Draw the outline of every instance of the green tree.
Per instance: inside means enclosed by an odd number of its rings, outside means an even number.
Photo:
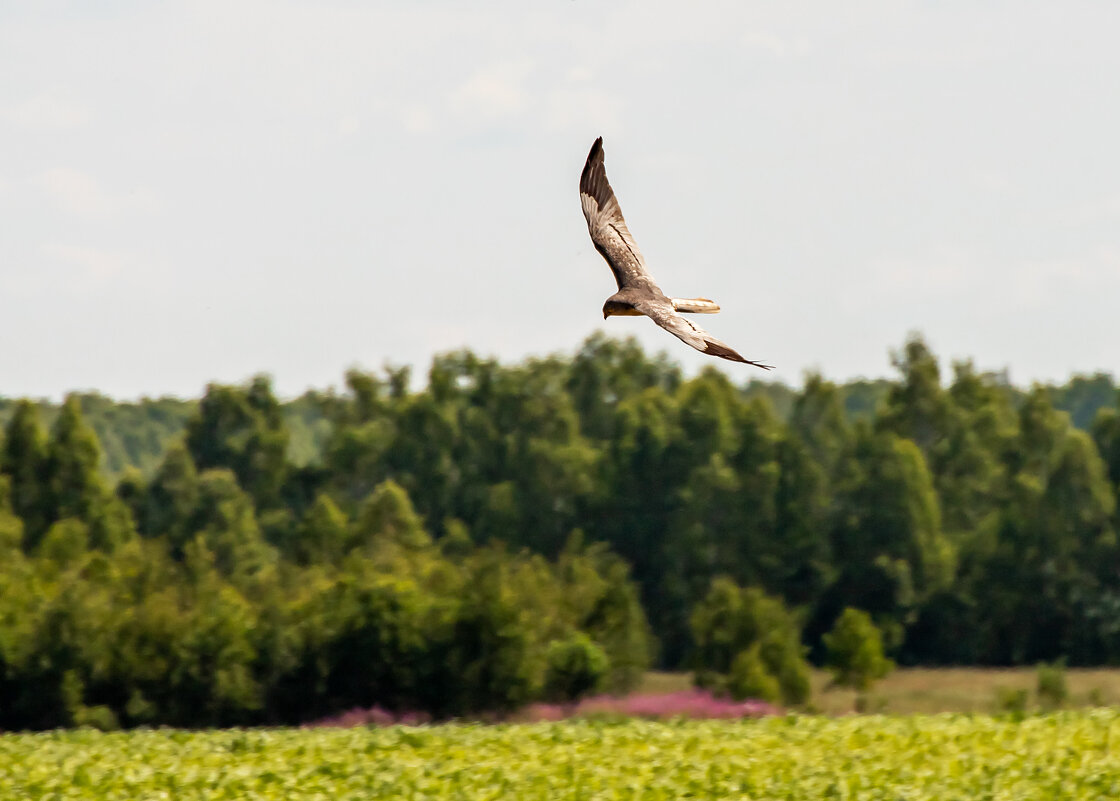
[[[970,571],[975,558],[981,558],[993,547],[1000,510],[1007,502],[1008,480],[1005,457],[1012,448],[1017,431],[1017,420],[1007,389],[994,375],[978,375],[969,361],[954,364],[955,374],[949,393],[953,408],[952,425],[940,450],[934,477],[944,511],[943,520],[946,532],[960,549],[963,569]]]
[[[388,480],[377,486],[363,505],[355,524],[356,540],[361,544],[373,546],[380,542],[386,542],[409,548],[422,548],[431,544],[431,538],[425,530],[421,518],[416,512],[406,491],[394,481]]]
[[[804,388],[795,400],[789,422],[790,429],[808,451],[814,463],[819,466],[830,484],[836,483],[841,473],[845,472],[844,459],[851,449],[853,433],[845,413],[839,388],[815,373],[806,376]]]
[[[37,407],[28,400],[18,402],[5,430],[0,453],[0,471],[10,478],[11,505],[13,513],[24,522],[27,551],[33,549],[49,524],[52,514],[47,477],[47,447],[46,436],[40,424]]]
[[[1112,408],[1103,408],[1099,410],[1093,422],[1092,429],[1092,436],[1099,454],[1104,462],[1109,480],[1116,490],[1117,501],[1120,502],[1120,393],[1118,393],[1116,406]],[[1120,523],[1120,519],[1114,522],[1114,530]]]
[[[546,582],[554,584],[556,595],[547,601],[559,618],[558,627],[562,632],[574,628],[586,634],[604,652],[607,667],[602,686],[613,694],[634,690],[649,667],[653,648],[652,635],[627,563],[601,543],[583,546],[581,532],[575,532],[556,561],[553,578],[541,579],[538,572],[519,592],[526,596],[541,598],[541,585]]]
[[[324,493],[318,495],[306,514],[299,529],[298,541],[290,544],[287,550],[288,554],[303,564],[324,564],[337,563],[347,551],[352,539],[348,518],[329,496]]]
[[[737,419],[734,428],[738,436],[732,451],[726,454],[714,453],[706,464],[694,468],[687,482],[680,490],[680,502],[672,523],[668,547],[670,576],[683,582],[683,604],[690,606],[702,597],[713,574],[723,570],[740,582],[768,586],[782,557],[777,528],[776,496],[781,474],[778,457],[781,430],[767,400],[758,398],[734,408]]]
[[[10,476],[0,474],[0,563],[17,558],[21,551],[23,539],[24,527],[23,521],[14,513],[11,502]]]
[[[674,636],[681,643],[687,642],[688,624],[684,613],[703,597],[713,575],[724,571],[738,582],[762,586],[771,591],[779,589],[784,560],[788,555],[778,529],[778,490],[782,480],[779,454],[782,429],[766,398],[755,398],[743,403],[729,403],[735,436],[727,435],[726,453],[712,453],[707,464],[695,467],[680,491],[666,540],[666,563],[661,590],[680,611],[675,631],[670,619],[663,621],[659,629],[666,640]]]
[[[838,567],[836,580],[821,597],[807,628],[811,642],[815,642],[846,605],[856,605],[870,612],[887,631],[891,647],[900,645],[905,627],[914,620],[917,608],[927,599],[950,584],[954,577],[955,551],[941,530],[939,505],[921,450],[910,440],[902,439],[892,433],[876,433],[862,424],[857,429],[852,471],[838,488],[838,513],[832,535],[832,547]]]
[[[100,447],[95,433],[84,420],[78,398],[71,394],[61,409],[51,430],[45,465],[46,486],[51,509],[48,519],[54,521],[72,518],[83,521],[88,525],[91,546],[108,552],[135,537],[135,524],[127,507],[111,492],[99,471]]]
[[[650,388],[618,405],[617,436],[609,443],[605,462],[605,490],[599,519],[595,528],[633,567],[635,577],[642,586],[652,620],[661,620],[661,610],[657,608],[657,590],[665,565],[665,542],[668,530],[668,522],[681,479],[671,472],[670,444],[678,435],[676,429],[676,402],[660,388]]]
[[[795,618],[778,599],[768,596],[756,587],[743,589],[725,576],[713,580],[709,592],[692,611],[691,622],[695,648],[693,662],[699,684],[727,690],[740,697],[758,693],[766,700],[779,700],[788,704],[801,704],[809,699],[809,669],[800,640],[800,630]],[[775,698],[768,688],[775,686],[778,690]]]
[[[583,632],[577,632],[565,639],[551,641],[547,651],[547,667],[544,682],[544,696],[550,700],[560,702],[573,702],[584,696],[601,689],[605,682],[609,669],[609,661],[604,651]]]
[[[775,703],[781,699],[782,693],[781,686],[778,679],[770,670],[762,657],[762,650],[759,643],[755,643],[737,654],[732,662],[726,682],[727,689],[731,696],[737,700],[754,699]]]
[[[63,406],[51,432],[46,469],[54,519],[72,517],[89,520],[96,515],[105,496],[105,487],[98,469],[100,449],[96,433],[85,423],[77,396],[70,396]]]
[[[1071,426],[1067,414],[1053,409],[1047,389],[1038,386],[1028,394],[1019,413],[1019,435],[1006,461],[1011,478],[1009,498],[1003,514],[997,547],[984,567],[988,580],[977,583],[977,601],[986,611],[981,623],[988,649],[982,657],[987,660],[1020,664],[1066,656],[1078,664],[1110,651],[1107,620],[1112,618],[1109,581],[1118,565],[1118,552],[1112,522],[1116,499],[1107,478],[1105,465],[1089,436]]]
[[[36,550],[36,555],[42,559],[48,560],[58,566],[64,568],[80,563],[87,554],[89,547],[89,530],[85,523],[75,518],[64,518],[51,526],[41,540]]]
[[[225,469],[211,469],[201,473],[198,478],[198,501],[188,527],[193,533],[192,540],[198,543],[195,547],[204,547],[220,575],[228,579],[236,586],[242,586],[276,563],[276,550],[263,539],[251,499],[239,486],[233,473]]]
[[[787,430],[777,446],[778,479],[774,499],[774,535],[769,544],[771,551],[766,567],[766,586],[795,606],[814,606],[835,577],[837,566],[832,554],[829,533],[832,526],[828,478],[823,468],[815,462],[799,436]]]
[[[893,663],[884,656],[882,634],[866,612],[848,606],[837,620],[831,631],[823,636],[827,655],[827,664],[837,685],[852,687],[862,692],[868,690],[874,681],[887,675],[893,668]]]
[[[185,444],[179,442],[171,445],[146,490],[140,521],[141,531],[148,536],[166,536],[174,548],[181,549],[192,536],[191,519],[199,503],[199,485],[197,469]]]
[[[227,468],[233,471],[239,484],[245,489],[260,509],[275,507],[281,502],[281,494],[288,472],[286,457],[288,436],[280,406],[273,394],[268,377],[258,376],[245,388],[210,384],[196,412],[187,425],[186,444],[197,469]]]
[[[876,426],[881,430],[890,431],[915,443],[928,461],[932,461],[940,444],[950,427],[952,405],[948,394],[941,385],[940,371],[936,358],[919,335],[910,335],[901,353],[892,353],[891,363],[901,374],[901,380],[890,387],[885,401],[876,418]]]
[[[1067,412],[1070,416],[1071,423],[1077,428],[1087,430],[1091,427],[1099,410],[1110,406],[1117,394],[1117,386],[1109,373],[1098,372],[1092,375],[1074,375],[1065,385],[1052,389],[1052,400],[1056,409]]]

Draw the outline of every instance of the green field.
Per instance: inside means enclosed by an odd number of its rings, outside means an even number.
[[[541,799],[675,799],[679,798],[794,799],[1105,799],[1120,796],[1120,713],[1108,709],[1028,717],[1020,721],[980,716],[844,717],[790,717],[738,722],[579,722],[492,726],[452,725],[412,728],[229,730],[205,732],[158,730],[103,734],[88,730],[0,736],[0,799],[286,799]]]

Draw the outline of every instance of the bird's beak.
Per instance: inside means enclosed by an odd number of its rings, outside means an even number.
[[[609,315],[608,311],[605,308],[603,311],[603,319],[605,320],[607,319]]]

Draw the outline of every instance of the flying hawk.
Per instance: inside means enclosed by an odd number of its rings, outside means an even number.
[[[769,365],[745,359],[733,349],[684,317],[681,313],[718,313],[721,307],[707,298],[680,299],[667,297],[656,284],[646,269],[644,260],[625,222],[618,202],[608,182],[605,171],[602,137],[598,137],[592,146],[580,179],[580,192],[582,208],[594,246],[607,262],[616,278],[618,291],[606,300],[603,309],[604,320],[611,315],[646,316],[690,346],[704,353],[766,369],[773,369]]]

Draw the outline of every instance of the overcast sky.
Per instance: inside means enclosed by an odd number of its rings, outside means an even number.
[[[771,377],[795,384],[813,367],[836,380],[892,374],[887,353],[917,329],[944,361],[970,356],[982,370],[1008,367],[1016,384],[1120,367],[1120,5],[1098,2],[619,3],[564,0],[493,2],[82,2],[0,3],[0,396],[58,396],[71,389],[96,389],[116,397],[200,394],[208,381],[234,382],[267,371],[284,396],[340,383],[345,368],[413,363],[422,376],[434,354],[465,347],[507,361],[575,349],[594,330],[637,335],[649,350],[665,349],[689,370],[717,363],[739,382],[761,372],[699,355],[645,319],[600,317],[613,278],[589,241],[578,198],[578,176],[593,139],[603,134],[608,174],[652,273],[668,294],[716,298],[724,312],[700,322],[748,357],[778,365]]]

